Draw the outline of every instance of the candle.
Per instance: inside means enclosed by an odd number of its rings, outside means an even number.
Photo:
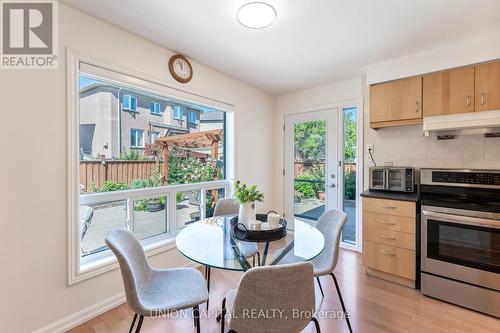
[[[267,222],[268,222],[270,227],[275,228],[279,227],[280,223],[279,225],[280,219],[280,215],[279,215],[275,213],[269,213],[267,217],[268,217]]]

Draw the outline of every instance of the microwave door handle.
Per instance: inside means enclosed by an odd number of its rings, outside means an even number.
[[[389,169],[385,169],[384,172],[384,178],[383,176],[384,182],[384,188],[385,190],[389,190]]]
[[[463,224],[476,226],[485,227],[496,229],[500,229],[500,221],[495,220],[458,215],[441,213],[426,210],[422,210],[422,214],[427,217],[435,218],[443,221],[448,222],[459,224]]]

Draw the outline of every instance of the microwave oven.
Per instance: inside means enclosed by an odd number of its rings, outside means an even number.
[[[415,188],[415,169],[411,167],[404,167],[384,166],[382,167],[371,167],[369,173],[369,186],[370,190],[383,190],[387,191],[410,192],[414,192]]]

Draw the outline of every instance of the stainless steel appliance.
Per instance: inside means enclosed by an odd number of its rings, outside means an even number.
[[[405,192],[414,192],[415,186],[415,169],[410,167],[402,167],[385,166],[381,167],[371,167],[369,174],[370,178],[369,183],[370,190],[381,190]]]
[[[421,289],[424,294],[495,316],[500,318],[500,171],[439,169],[422,169],[420,173],[421,181],[420,191],[421,199]]]

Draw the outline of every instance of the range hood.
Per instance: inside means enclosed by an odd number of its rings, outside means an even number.
[[[423,128],[425,136],[435,135],[440,136],[470,135],[475,134],[482,134],[495,136],[500,135],[500,110],[496,110],[494,111],[487,111],[438,116],[424,117],[423,122]]]

